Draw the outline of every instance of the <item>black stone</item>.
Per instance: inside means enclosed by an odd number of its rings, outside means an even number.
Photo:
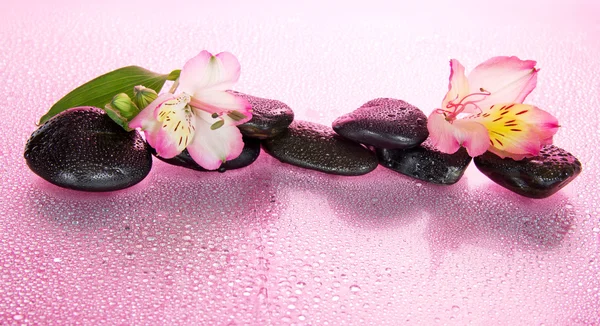
[[[396,149],[404,149],[414,147],[426,140],[429,134],[427,127],[427,119],[423,112],[416,107],[402,100],[387,98],[380,98],[369,101],[354,111],[337,118],[332,124],[334,131],[344,137],[363,144],[373,146],[377,148]]]
[[[67,188],[88,191],[112,191],[129,187],[143,180],[148,174],[152,165],[152,156],[147,145],[136,131],[128,132],[115,123],[100,109],[89,107],[81,107],[68,110],[57,115],[48,121],[33,133],[26,145],[24,156],[28,165],[32,171],[44,179],[56,185]]]
[[[290,107],[281,101],[257,97],[233,91],[228,91],[237,96],[244,98],[252,105],[252,116],[251,120],[238,126],[243,135],[254,138],[261,139],[271,138],[284,131],[292,122],[294,118],[294,113]]]
[[[465,149],[461,147],[455,154],[449,154],[443,153],[436,149],[428,140],[416,147],[408,149],[375,149],[381,165],[395,171],[411,177],[431,183],[448,185],[453,184],[460,180],[471,160],[471,158]]]
[[[237,158],[224,162],[217,171],[220,172],[242,168],[252,164],[258,157],[260,153],[260,140],[244,137],[243,140],[245,144],[241,154]],[[156,155],[156,157],[165,162],[174,165],[200,171],[208,171],[196,163],[190,155],[186,148],[182,153],[172,158],[167,159]],[[157,153],[153,150],[153,154]]]
[[[571,154],[562,149],[552,145],[548,145],[543,148],[538,156],[525,159],[518,161],[508,158],[503,159],[493,153],[488,152],[474,159],[475,164],[480,171],[501,186],[506,188],[522,196],[533,198],[545,198],[555,193],[572,181],[582,171],[582,166],[578,159]]]
[[[376,157],[372,152],[358,144],[348,140],[338,135],[328,126],[305,121],[294,121],[287,130],[277,137],[265,140],[263,144],[266,152],[283,162],[301,167],[338,175],[363,175],[375,169],[378,163]]]

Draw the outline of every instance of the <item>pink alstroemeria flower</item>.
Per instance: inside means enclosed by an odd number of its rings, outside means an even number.
[[[244,146],[241,133],[236,126],[251,119],[250,105],[246,100],[227,92],[240,77],[240,64],[233,54],[225,52],[215,55],[203,50],[199,55],[191,59],[184,65],[179,78],[178,94],[165,93],[160,95],[134,118],[129,124],[130,128],[140,128],[144,131],[147,142],[154,148],[160,157],[171,158],[179,154],[186,148],[194,161],[204,168],[210,170],[218,169],[223,162],[238,157],[241,153]]]
[[[448,92],[443,100],[441,109],[434,110],[428,119],[428,128],[432,142],[443,153],[455,153],[462,145],[466,148],[470,156],[474,157],[490,151],[503,158],[508,157],[519,160],[525,157],[538,155],[542,146],[552,143],[552,138],[559,126],[557,119],[547,112],[531,105],[522,104],[525,99],[536,86],[538,69],[534,68],[537,62],[529,60],[522,60],[514,57],[494,57],[478,65],[466,78],[463,66],[455,58],[450,61],[451,72]],[[465,117],[459,119],[459,115]]]

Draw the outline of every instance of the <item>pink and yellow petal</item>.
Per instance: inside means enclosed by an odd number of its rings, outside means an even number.
[[[193,137],[194,131],[194,121],[192,118],[193,113],[187,105],[185,96],[175,96],[172,94],[163,94],[150,104],[131,121],[130,128],[141,128],[149,145],[154,148],[159,156],[166,158],[174,157],[183,151]]]
[[[210,114],[204,112],[200,112],[200,117],[197,121],[196,126],[196,134],[193,140],[189,145],[187,149],[194,161],[207,170],[213,170],[218,169],[223,162],[236,158],[240,155],[243,149],[244,145],[241,134],[238,128],[232,125],[224,125],[214,130],[210,127],[219,119],[213,119]]]
[[[470,88],[470,92],[479,92],[483,89],[491,94],[482,101],[477,103],[482,109],[486,109],[497,103],[522,103],[536,86],[538,69],[535,68],[536,62],[531,60],[521,60],[517,57],[498,56],[490,59],[480,64],[470,73],[468,77]]]
[[[193,139],[195,132],[195,128],[196,120],[194,115],[195,113],[180,97],[172,100],[165,102],[161,107],[157,108],[157,119],[161,124],[160,132],[158,133],[161,146],[154,147],[159,155],[166,158],[172,154],[176,155],[183,151]]]
[[[557,120],[550,114],[531,105],[517,104],[498,104],[479,114],[471,116],[465,119],[479,122],[487,128],[491,145],[493,147],[492,151],[502,157],[510,157],[516,159],[521,159],[524,157],[538,155],[542,146],[551,142],[552,137],[556,132],[558,128]]]
[[[224,91],[229,89],[236,83],[239,78],[241,68],[238,60],[231,53],[225,52],[220,53],[215,56],[207,51],[202,51],[199,55],[189,60],[184,66],[181,72],[179,80],[179,89],[183,92],[187,93],[193,96],[197,96],[202,90],[213,90]]]

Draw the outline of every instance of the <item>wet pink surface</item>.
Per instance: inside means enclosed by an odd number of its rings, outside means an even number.
[[[186,324],[209,325],[276,324],[509,324],[535,325],[600,324],[599,272],[600,210],[598,193],[600,45],[599,3],[592,1],[535,1],[496,2],[466,1],[445,4],[428,1],[407,5],[379,2],[334,4],[317,1],[294,5],[263,1],[243,5],[230,1],[210,5],[178,2],[108,2],[100,4],[14,2],[0,4],[1,149],[0,266],[0,324]],[[380,167],[362,178],[332,176],[284,165],[263,153],[255,165],[223,174],[194,172],[155,161],[151,173],[140,185],[114,193],[90,194],[66,190],[50,185],[29,171],[22,156],[24,144],[35,127],[34,122],[60,97],[81,83],[117,67],[133,64],[164,72],[177,68],[202,49],[233,52],[241,60],[243,72],[238,91],[288,102],[299,118],[325,123],[375,97],[397,97],[414,104],[427,113],[439,105],[447,88],[448,60],[455,56],[469,68],[494,55],[513,55],[536,60],[541,69],[538,87],[527,100],[557,115],[562,125],[555,142],[580,158],[584,173],[553,197],[542,200],[524,199],[490,182],[471,165],[461,182],[448,188],[421,183]]]

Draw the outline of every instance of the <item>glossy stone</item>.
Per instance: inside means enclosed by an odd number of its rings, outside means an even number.
[[[100,109],[89,107],[80,107],[68,110],[54,117],[43,125],[32,134],[26,145],[24,156],[28,165],[32,171],[49,182],[62,187],[88,191],[110,191],[126,188],[139,182],[146,177],[152,167],[152,156],[147,145],[136,131],[128,132],[115,123]]]
[[[344,115],[336,119],[332,124],[334,131],[346,138],[353,140],[360,143],[373,146],[378,148],[397,149],[402,149],[414,147],[426,140],[429,134],[427,127],[427,119],[423,112],[416,107],[402,100],[387,98],[379,98],[370,101],[352,112]]]
[[[471,158],[465,149],[461,147],[455,154],[448,154],[440,152],[431,145],[428,140],[416,147],[408,149],[375,149],[381,165],[408,176],[431,183],[448,185],[453,184],[460,180],[471,160]]]
[[[266,152],[283,162],[301,167],[338,175],[363,175],[375,169],[378,165],[377,159],[372,152],[358,144],[343,138],[335,133],[330,127],[312,122],[302,121],[294,121],[285,132],[275,138],[265,140],[263,144]]]
[[[245,167],[253,163],[258,157],[260,153],[260,141],[249,137],[244,137],[243,140],[245,145],[241,154],[237,158],[224,162],[217,171],[222,172],[229,170],[237,169]],[[208,171],[197,164],[192,158],[186,148],[180,155],[167,159],[157,156],[156,157],[165,162],[170,164],[200,171]],[[154,150],[152,154],[155,154]]]
[[[555,193],[572,181],[581,172],[582,168],[581,164],[578,159],[566,151],[553,145],[543,147],[539,156],[525,159],[518,161],[508,158],[503,159],[493,153],[488,152],[474,159],[475,164],[480,171],[498,184],[516,193],[526,197],[535,198],[545,198]]]
[[[252,119],[244,124],[238,126],[243,135],[254,138],[263,139],[272,138],[286,129],[292,122],[294,118],[294,113],[290,107],[281,101],[271,99],[267,99],[249,95],[234,91],[229,92],[244,98],[252,105]]]

